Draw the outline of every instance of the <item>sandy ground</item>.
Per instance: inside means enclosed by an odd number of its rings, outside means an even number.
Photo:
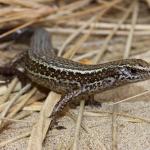
[[[110,100],[117,100],[137,94],[150,88],[149,81],[143,81],[145,82],[135,84],[128,86],[123,87],[110,91],[105,92],[100,94],[95,97],[96,99],[100,99],[104,101],[101,108],[97,107],[86,106],[82,123],[85,126],[86,130],[82,128],[81,129],[79,142],[78,149],[83,150],[112,150],[112,115],[103,112],[112,112],[112,108]],[[150,108],[149,93],[145,96],[139,97],[134,99],[129,102],[124,102],[119,105],[119,112],[120,114],[117,119],[117,142],[118,150],[150,150],[150,119],[149,121],[150,115]],[[65,127],[65,129],[57,130],[59,129],[54,129],[48,132],[47,137],[43,145],[43,149],[48,150],[50,149],[55,150],[60,149],[62,150],[69,149],[72,145],[74,138],[75,126],[75,122],[69,116],[65,116],[59,119],[59,125]],[[34,113],[29,117],[24,119],[24,121],[29,121],[26,123],[17,122],[19,123],[13,123],[6,128],[0,135],[0,142],[10,139],[24,133],[31,131],[32,127],[32,123],[38,119],[38,113]],[[0,148],[2,150],[24,150],[27,148],[28,138],[24,138]],[[99,117],[94,116],[90,116],[89,112],[93,111],[100,111]],[[70,112],[78,113],[78,107],[75,109],[71,109]],[[130,115],[130,117],[124,116],[122,114]],[[141,118],[141,120],[136,118],[137,117]]]

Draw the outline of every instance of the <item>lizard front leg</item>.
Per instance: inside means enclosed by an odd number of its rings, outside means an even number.
[[[62,98],[58,101],[60,102],[57,102],[53,109],[52,113],[50,117],[52,118],[52,123],[54,123],[54,122],[59,115],[61,113],[68,103],[72,102],[72,100],[74,100],[81,96],[81,98],[85,94],[85,90],[80,89],[78,90],[72,91],[68,93],[61,97]]]

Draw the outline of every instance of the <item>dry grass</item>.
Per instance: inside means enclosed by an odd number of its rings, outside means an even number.
[[[18,30],[26,27],[35,26],[45,27],[49,32],[53,34],[53,42],[59,50],[58,55],[73,60],[88,64],[94,64],[119,59],[132,57],[145,59],[150,62],[150,58],[149,49],[150,45],[149,41],[150,31],[150,22],[148,9],[150,5],[149,0],[138,1],[138,0],[131,1],[115,0],[108,1],[100,0],[95,1],[87,0],[80,0],[76,1],[72,0],[68,3],[62,0],[56,2],[53,0],[34,0],[30,1],[24,0],[0,0],[0,25],[2,33],[1,32],[0,38],[4,38]],[[104,150],[111,149],[115,150],[123,148],[120,137],[120,118],[125,118],[127,122],[144,124],[145,123],[149,124],[148,114],[139,117],[138,114],[130,114],[130,110],[124,112],[121,104],[124,102],[133,104],[133,99],[144,98],[148,98],[149,91],[144,92],[148,85],[146,84],[141,85],[141,90],[139,91],[137,87],[134,87],[134,91],[129,94],[126,92],[121,92],[121,88],[118,88],[116,94],[112,97],[109,98],[110,104],[106,102],[106,105],[100,112],[97,108],[85,107],[85,101],[81,100],[79,109],[73,110],[72,108],[66,116],[65,122],[61,122],[64,118],[59,119],[61,123],[66,127],[66,130],[58,130],[54,129],[50,132],[49,127],[51,120],[49,117],[55,104],[59,101],[60,95],[53,92],[50,92],[47,97],[41,92],[37,88],[33,87],[29,84],[22,88],[17,78],[14,78],[8,86],[0,86],[0,129],[1,133],[0,138],[0,149],[12,149],[8,146],[12,144],[16,141],[19,145],[19,140],[23,141],[25,137],[29,137],[25,145],[20,149],[37,150],[41,150],[44,144],[44,149],[71,149],[75,150],[80,149],[95,149],[93,143],[98,146],[95,148]],[[24,49],[23,45],[12,41],[8,42],[1,42],[0,44],[1,56],[0,54],[1,65],[11,60],[14,55],[20,52],[19,49]],[[14,124],[16,125],[23,124],[31,124],[26,132],[7,139],[4,135],[10,132],[8,128]],[[110,125],[109,127],[112,132],[106,137],[112,142],[106,142],[100,139],[107,136],[102,131],[101,137],[100,137],[93,141],[97,136],[92,129],[102,126],[102,120],[104,120]],[[87,124],[86,120],[95,117],[97,121],[93,126],[92,123]],[[137,149],[140,150],[146,148],[141,146]],[[148,112],[149,106],[145,108],[145,112]],[[36,119],[32,116],[38,112]],[[124,87],[124,91],[128,91],[128,87]],[[4,33],[3,29],[8,29]],[[113,94],[113,90],[108,92]],[[78,110],[78,117],[77,115],[76,110]],[[121,97],[118,93],[122,93]]]

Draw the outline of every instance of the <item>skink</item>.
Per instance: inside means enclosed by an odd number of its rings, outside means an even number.
[[[143,60],[139,59],[127,59],[110,62],[102,64],[94,65],[86,65],[66,59],[57,56],[53,47],[52,46],[50,34],[44,29],[40,28],[41,29],[36,29],[34,34],[31,40],[31,44],[30,48],[25,55],[23,59],[24,66],[25,70],[25,74],[34,82],[43,86],[62,95],[60,100],[55,106],[52,113],[52,117],[55,118],[63,109],[68,103],[80,97],[86,97],[87,95],[91,95],[107,90],[111,89],[131,83],[142,81],[150,78],[150,64]]]

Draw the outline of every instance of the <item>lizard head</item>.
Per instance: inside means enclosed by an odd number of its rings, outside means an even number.
[[[150,79],[150,64],[147,62],[143,60],[139,59],[131,59],[129,60],[125,60],[125,63],[120,65],[119,69],[118,67],[119,79],[122,80],[127,80],[125,81],[131,83],[133,82],[140,81],[148,79]]]

